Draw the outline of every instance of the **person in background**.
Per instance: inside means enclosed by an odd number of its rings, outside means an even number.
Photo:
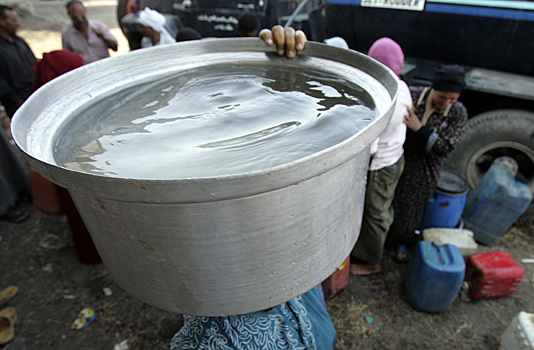
[[[19,25],[18,17],[15,11],[11,7],[0,5],[0,100],[9,118],[13,116],[15,112],[30,95],[33,91],[34,79],[34,73],[32,66],[36,60],[32,51],[28,45],[23,39],[16,35]]]
[[[395,213],[394,219],[388,234],[387,245],[397,245],[397,251],[395,257],[400,263],[409,259],[408,248],[416,242],[416,233],[428,202],[434,194],[439,177],[439,172],[443,161],[456,147],[463,133],[467,120],[467,110],[458,99],[465,84],[465,69],[457,65],[445,65],[438,68],[435,72],[431,87],[410,87],[414,107],[405,117],[404,121],[408,129],[404,146],[405,168],[397,187],[393,204]]]
[[[255,14],[251,12],[242,12],[238,17],[238,22],[236,31],[238,37],[256,37],[258,34],[259,23]]]
[[[63,74],[80,67],[83,65],[83,58],[79,55],[66,50],[57,50],[42,54],[43,58],[38,62],[34,66],[36,74],[34,88],[36,90],[48,82]]]
[[[202,35],[199,32],[192,28],[188,27],[184,27],[179,30],[179,31],[176,37],[176,42],[181,42],[186,41],[197,40],[202,39]]]
[[[154,46],[166,45],[175,43],[176,41],[164,27],[166,21],[164,16],[158,12],[147,7],[139,13],[139,18],[140,30],[143,35],[141,42],[141,48],[146,48]]]
[[[347,43],[342,37],[336,36],[337,37],[332,37],[324,40],[324,43],[328,45],[346,49],[350,49]]]
[[[67,189],[57,185],[53,185],[57,191],[61,204],[61,206],[66,216],[78,254],[78,260],[83,263],[100,263],[101,259],[97,251],[93,241]],[[44,85],[62,75],[83,66],[83,58],[76,54],[66,50],[56,50],[44,54],[42,59],[37,63],[35,68],[36,72],[35,86],[35,90],[39,89]],[[34,200],[42,197],[42,201],[46,200],[43,196],[49,195],[49,192],[40,193],[38,185],[33,192],[33,196]],[[50,182],[44,178],[41,178],[39,183]],[[83,246],[83,250],[79,247]]]
[[[266,310],[260,310],[246,314],[216,317],[207,317],[184,315],[184,325],[173,338],[170,345],[170,350],[193,349],[296,349],[319,350],[333,350],[335,341],[335,329],[325,307],[321,285],[318,286],[295,298]],[[284,29],[280,26],[275,26],[272,31],[267,29],[262,30],[260,36],[268,46],[276,45],[278,54],[293,58],[297,52],[304,49],[306,40],[304,33],[300,31],[295,32],[293,28]]]
[[[399,78],[399,93],[392,116],[388,125],[381,135],[370,146],[371,159],[368,172],[362,224],[359,237],[351,253],[351,257],[356,260],[350,264],[350,272],[354,275],[369,275],[381,271],[380,262],[389,227],[394,219],[393,201],[396,187],[404,168],[403,147],[406,135],[406,126],[403,122],[405,116],[412,107],[412,101],[409,88],[404,81],[400,80],[400,75],[404,61],[404,54],[399,44],[389,38],[385,37],[379,39],[373,43],[369,50],[368,55],[391,69]]]
[[[31,191],[29,181],[29,174],[28,170],[17,153],[15,148],[11,143],[9,138],[6,134],[4,130],[0,130],[0,219],[14,223],[22,223],[30,216],[25,212],[18,209],[18,202],[22,199],[29,198]]]
[[[272,30],[266,29],[262,29],[259,34],[260,39],[264,41],[266,45],[270,47],[275,45],[277,54],[281,56],[285,56],[288,58],[292,58],[296,57],[297,53],[305,49],[305,45],[307,41],[307,38],[304,32],[300,30],[296,30],[291,27],[285,28],[279,25],[275,25]]]
[[[66,6],[68,14],[73,22],[62,29],[62,45],[64,50],[70,51],[79,55],[83,58],[84,65],[110,56],[109,49],[117,52],[118,46],[117,40],[103,22],[87,19],[86,10],[81,1],[73,0],[68,2]]]
[[[19,25],[17,13],[11,7],[0,5],[0,100],[7,114],[11,118],[33,91],[34,77],[32,66],[36,60],[31,50],[25,41],[16,35]],[[30,216],[17,208],[18,201],[24,197],[29,196],[30,190],[28,172],[3,128],[0,132],[0,219],[20,224]]]

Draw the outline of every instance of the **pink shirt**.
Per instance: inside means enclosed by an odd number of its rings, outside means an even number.
[[[85,65],[87,64],[110,56],[107,44],[90,29],[93,28],[100,30],[106,38],[113,40],[117,43],[117,39],[113,36],[107,26],[100,21],[92,20],[88,20],[89,24],[88,36],[88,40],[77,30],[76,30],[72,24],[65,26],[62,30],[62,41],[63,49],[70,51],[82,56]]]

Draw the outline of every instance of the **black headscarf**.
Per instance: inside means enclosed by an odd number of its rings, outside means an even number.
[[[432,86],[433,89],[438,91],[455,92],[461,93],[462,90],[465,86],[465,69],[458,65],[442,65],[435,71]]]
[[[199,32],[192,28],[188,27],[184,27],[179,30],[179,32],[176,37],[176,42],[188,41],[193,40],[197,40],[202,39],[202,35]]]

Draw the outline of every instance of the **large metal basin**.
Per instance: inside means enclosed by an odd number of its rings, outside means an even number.
[[[192,42],[139,51],[100,61],[59,77],[32,95],[12,119],[12,130],[15,141],[27,156],[30,163],[44,177],[69,190],[88,228],[105,265],[115,280],[129,293],[147,303],[169,311],[206,316],[240,314],[268,308],[300,295],[321,282],[337,269],[350,252],[358,236],[361,222],[370,144],[383,130],[389,121],[397,91],[397,77],[385,67],[362,54],[316,43],[308,43],[306,50],[293,60],[278,57],[258,39],[218,39]],[[291,64],[336,74],[355,82],[370,93],[381,115],[359,133],[332,147],[293,162],[264,170],[228,176],[171,180],[106,177],[66,169],[55,163],[53,152],[59,133],[81,108],[116,90],[152,75],[222,62],[262,62],[266,64]]]

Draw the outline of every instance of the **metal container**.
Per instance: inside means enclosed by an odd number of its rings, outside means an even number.
[[[384,130],[390,118],[397,92],[398,79],[390,70],[365,55],[352,51],[310,42],[298,58],[291,60],[278,56],[259,39],[218,39],[189,42],[137,51],[93,63],[59,77],[32,95],[12,119],[12,130],[16,144],[27,154],[30,164],[44,177],[68,189],[86,224],[102,259],[114,279],[130,294],[151,305],[174,312],[206,316],[240,314],[268,308],[294,298],[319,284],[338,268],[350,252],[358,236],[361,221],[370,143]],[[313,155],[279,166],[259,171],[228,176],[170,180],[109,177],[69,170],[55,164],[53,152],[59,134],[77,114],[81,107],[94,103],[110,93],[160,74],[225,62],[231,63],[250,62],[273,65],[293,65],[335,74],[356,83],[370,93],[381,115],[355,135],[344,141]]]

